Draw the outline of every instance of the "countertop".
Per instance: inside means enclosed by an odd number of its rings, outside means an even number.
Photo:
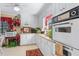
[[[37,34],[40,36],[44,38],[49,41],[53,40],[44,34]]]

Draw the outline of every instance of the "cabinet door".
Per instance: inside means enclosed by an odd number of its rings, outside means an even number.
[[[27,38],[26,36],[27,40],[28,45],[29,44],[31,44],[35,43],[35,39],[34,34],[27,34]]]
[[[53,52],[53,47],[52,42],[47,40],[47,43],[46,48],[47,54],[48,56],[52,56],[53,55],[52,50]]]
[[[56,55],[55,52],[56,51],[55,46],[55,42],[53,42],[52,45],[53,49],[51,51],[53,52],[50,52],[54,55]]]
[[[38,37],[35,33],[32,38],[32,42],[36,44],[38,43]]]
[[[33,35],[34,36],[33,34],[21,34],[21,40],[20,44],[22,45],[31,44],[35,43],[34,39]]]
[[[56,42],[55,49],[56,49],[55,54],[58,56],[63,56],[63,45],[60,43]]]
[[[27,44],[27,35],[21,34],[21,38],[20,45],[24,45]]]

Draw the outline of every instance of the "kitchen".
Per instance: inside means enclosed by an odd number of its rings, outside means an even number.
[[[79,27],[78,29],[78,23],[79,13],[78,8],[79,10],[79,4],[77,3],[0,3],[0,14],[1,12],[0,19],[0,55],[15,56],[79,56],[79,52],[78,39],[79,38],[78,35],[79,34],[78,31]],[[37,49],[40,51],[38,52],[34,52],[30,54],[28,51],[33,50],[34,50]],[[32,54],[36,53],[35,54],[35,55]]]

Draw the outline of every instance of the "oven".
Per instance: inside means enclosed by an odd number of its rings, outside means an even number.
[[[55,40],[63,43],[73,47],[79,49],[79,18],[77,18],[75,19],[66,21],[53,24],[53,40]]]
[[[64,21],[66,22],[61,22],[54,24],[53,25],[53,39],[59,41],[59,42],[63,42],[64,44],[64,41],[66,45],[67,44],[70,42],[66,42],[71,39],[72,29],[72,25],[71,21]]]
[[[70,46],[64,45],[63,48],[63,56],[79,56],[79,50],[76,49]]]

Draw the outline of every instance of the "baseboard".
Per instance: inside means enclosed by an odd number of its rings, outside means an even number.
[[[19,45],[21,46],[25,46],[36,45],[36,43],[31,43],[33,44],[29,44]]]

